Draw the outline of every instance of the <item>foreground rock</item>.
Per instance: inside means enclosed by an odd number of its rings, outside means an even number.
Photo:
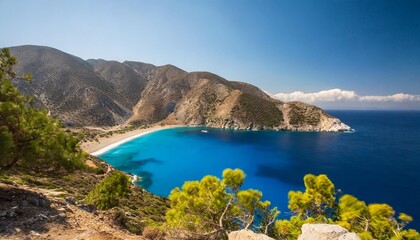
[[[263,234],[257,234],[250,230],[243,229],[243,230],[236,231],[229,233],[228,238],[230,240],[275,240]]]
[[[304,224],[302,227],[302,233],[298,238],[298,240],[360,240],[360,239],[355,233],[349,232],[344,228],[338,225],[324,224]]]

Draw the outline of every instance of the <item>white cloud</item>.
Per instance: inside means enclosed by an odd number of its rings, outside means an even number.
[[[360,96],[359,99],[360,101],[377,102],[388,102],[386,101],[393,102],[419,102],[420,100],[420,95],[413,95],[402,93],[398,93],[393,95],[387,96]]]
[[[355,91],[344,90],[340,89],[331,89],[318,92],[310,93],[306,93],[299,91],[294,92],[290,93],[283,93],[271,94],[272,97],[286,102],[291,101],[300,101],[310,103],[335,102],[341,101],[342,102],[399,102],[420,102],[420,95],[414,95],[402,93],[398,93],[393,95],[383,96],[362,96],[358,95]]]

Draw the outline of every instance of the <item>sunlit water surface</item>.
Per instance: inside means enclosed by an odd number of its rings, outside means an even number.
[[[282,216],[286,218],[290,214],[287,209],[287,194],[289,190],[303,190],[303,176],[308,173],[318,174],[325,173],[343,193],[349,193],[369,203],[382,202],[390,204],[398,212],[405,212],[413,216],[415,220],[411,226],[419,229],[420,215],[419,201],[420,197],[420,127],[420,112],[388,111],[330,111],[332,115],[336,116],[356,130],[354,133],[281,132],[261,131],[238,131],[207,128],[207,133],[203,133],[201,128],[177,128],[158,131],[130,141],[99,156],[116,168],[142,177],[143,181],[139,184],[151,192],[161,196],[168,196],[172,189],[183,184],[187,180],[197,180],[208,174],[219,176],[225,168],[239,168],[244,170],[247,175],[244,188],[254,188],[262,191],[265,199],[269,200],[282,211]]]

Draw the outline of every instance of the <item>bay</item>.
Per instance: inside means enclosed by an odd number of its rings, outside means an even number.
[[[336,116],[356,130],[352,133],[287,132],[259,131],[241,131],[207,128],[192,128],[188,127],[168,129],[151,133],[123,144],[99,156],[116,168],[142,177],[141,186],[154,194],[167,197],[173,188],[180,187],[186,180],[198,180],[208,174],[220,177],[224,168],[241,168],[247,175],[244,188],[253,188],[261,190],[265,199],[269,200],[282,211],[281,217],[286,218],[291,214],[287,208],[287,193],[291,190],[304,190],[303,180],[304,174],[327,174],[341,194],[351,194],[368,203],[388,203],[398,212],[404,212],[414,217],[414,222],[408,226],[420,229],[420,177],[420,111],[328,111],[332,115]],[[207,133],[202,133],[203,129],[207,129]]]

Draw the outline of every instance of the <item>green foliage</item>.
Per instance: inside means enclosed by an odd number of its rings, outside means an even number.
[[[277,220],[275,223],[275,229],[277,233],[278,238],[281,239],[297,239],[301,232],[301,229],[300,229],[303,224],[303,220],[294,216],[289,220]],[[297,222],[294,220],[296,219],[300,220]]]
[[[378,239],[383,239],[393,235],[392,234],[393,228],[391,219],[392,219],[395,213],[391,206],[390,206],[386,204],[370,204],[368,207],[371,219],[371,221],[369,227],[370,231],[372,234],[372,236]]]
[[[326,221],[327,216],[336,205],[335,200],[335,191],[334,184],[330,181],[326,175],[315,176],[311,174],[309,174],[304,177],[304,183],[306,188],[305,192],[296,191],[289,191],[289,209],[294,212],[301,215],[306,219],[311,217]]]
[[[368,232],[360,232],[362,233],[358,233],[358,237],[362,240],[372,240],[374,239],[370,233]]]
[[[242,226],[246,229],[250,228],[254,222],[257,217],[260,222],[260,228],[262,232],[266,233],[268,232],[268,228],[274,221],[280,213],[277,208],[269,209],[270,205],[271,205],[270,201],[261,201],[262,197],[262,192],[252,189],[241,191],[237,193],[238,202],[241,207],[242,211],[237,218],[241,220]]]
[[[402,230],[406,225],[414,219],[412,217],[404,213],[400,213],[398,220],[395,217],[395,212],[392,207],[386,204],[370,204],[367,206],[364,202],[359,200],[353,196],[349,195],[345,195],[339,199],[339,220],[337,223],[351,231],[358,233],[361,239],[410,239],[410,236],[415,236],[419,237],[418,233],[412,229],[408,230]]]
[[[339,199],[339,203],[340,217],[338,224],[352,231],[357,232],[362,232],[366,231],[366,229],[369,219],[369,210],[365,202],[359,200],[355,197],[351,195],[346,194]]]
[[[309,108],[303,107],[297,104],[291,103],[292,105],[288,114],[290,119],[289,118],[289,123],[292,125],[302,125],[306,123],[310,125],[314,126],[318,125],[321,119],[321,113],[320,113],[322,110],[316,107],[312,108]]]
[[[233,169],[235,170],[229,169],[225,169],[223,172],[222,177],[223,175],[223,184],[235,191],[236,191],[241,187],[244,182],[245,178],[245,174],[242,170],[238,169]]]
[[[280,125],[284,121],[282,112],[278,109],[275,103],[259,97],[246,93],[242,93],[239,98],[238,105],[233,108],[232,111],[233,116],[247,121],[252,122],[256,125],[271,127],[275,127]]]
[[[353,232],[357,233],[362,240],[383,239],[401,240],[406,239],[420,239],[419,233],[413,229],[405,230],[404,227],[414,219],[410,216],[402,213],[396,218],[394,209],[386,204],[367,204],[355,197],[347,194],[337,199],[334,185],[326,175],[316,175],[309,174],[304,177],[305,191],[289,191],[289,209],[295,214],[289,219],[276,220],[280,212],[275,208],[270,209],[270,201],[262,201],[262,192],[252,189],[240,190],[246,175],[239,169],[226,169],[223,173],[223,180],[213,176],[206,176],[200,181],[193,181],[185,182],[182,189],[176,188],[170,193],[171,209],[165,214],[168,225],[179,229],[183,236],[200,239],[212,237],[218,239],[226,237],[226,233],[243,228],[261,232],[282,239],[297,239],[301,232],[302,225],[306,223],[323,223],[338,224]]]
[[[289,191],[289,209],[296,214],[288,220],[278,220],[275,224],[277,235],[280,239],[296,239],[300,233],[301,226],[305,223],[329,223],[338,224],[353,232],[356,232],[362,240],[381,239],[420,239],[419,233],[412,229],[404,230],[404,227],[414,219],[406,214],[400,213],[398,220],[395,216],[395,212],[392,207],[386,204],[371,204],[367,205],[353,196],[347,194],[343,196],[337,201],[333,183],[324,175],[316,176],[309,174],[304,177],[305,192],[293,191]]]
[[[397,218],[400,220],[404,222],[409,222],[413,221],[413,218],[410,216],[404,213],[400,213],[399,217]]]
[[[97,208],[105,210],[119,205],[120,198],[127,196],[130,191],[130,187],[131,183],[129,178],[121,172],[115,171],[101,182],[95,186],[95,188],[88,194],[86,198],[86,202],[89,203],[94,204]]]
[[[292,216],[289,220],[283,219],[285,220],[277,220],[275,223],[276,236],[280,239],[297,239],[298,237],[301,233],[301,228],[303,224],[308,223],[312,223],[316,222],[316,220],[312,218],[308,218],[304,219],[300,216],[296,216]]]
[[[405,230],[398,232],[399,236],[396,236],[390,239],[397,240],[419,240],[420,238],[420,233],[413,229],[407,229],[409,230]]]
[[[270,202],[266,201],[261,201],[262,197],[262,192],[253,189],[243,190],[239,190],[244,181],[245,175],[240,169],[226,169],[223,173],[223,179],[221,180],[214,176],[206,176],[200,181],[191,181],[185,182],[181,189],[177,188],[171,191],[169,198],[171,202],[171,209],[167,212],[166,217],[168,225],[178,229],[182,229],[184,234],[188,233],[191,237],[202,238],[207,237],[222,238],[229,231],[245,228],[261,229],[266,232],[268,231],[268,225],[272,224],[279,213],[276,209],[270,209]],[[262,221],[256,221],[257,218]]]
[[[8,159],[12,159],[13,155],[13,151],[12,151],[15,147],[15,145],[13,139],[13,135],[9,132],[7,127],[5,126],[1,126],[0,129],[0,164],[3,162],[7,162]]]
[[[19,163],[23,166],[33,169],[44,170],[56,170],[61,169],[72,170],[84,167],[83,159],[83,155],[78,145],[78,139],[65,132],[58,121],[48,116],[46,112],[35,109],[30,106],[30,99],[21,95],[17,89],[12,84],[11,80],[16,77],[30,79],[30,76],[18,76],[12,69],[14,64],[16,64],[16,59],[11,56],[9,49],[1,49],[0,54],[0,169],[9,169]]]

